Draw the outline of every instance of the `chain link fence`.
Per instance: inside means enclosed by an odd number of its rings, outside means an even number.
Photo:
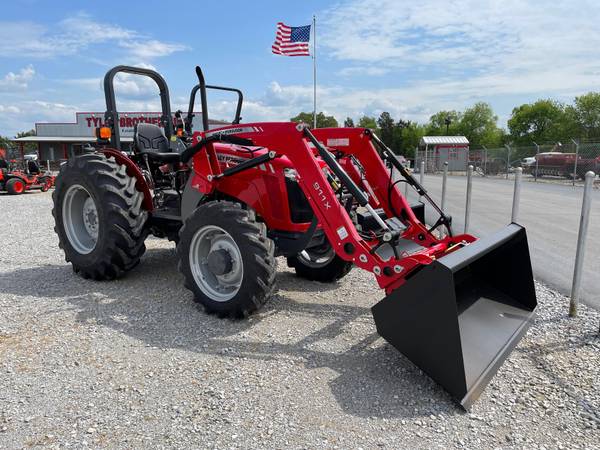
[[[453,173],[459,172],[466,173],[468,165],[472,165],[477,173],[483,176],[508,176],[517,167],[522,167],[524,175],[537,179],[562,180],[583,180],[587,171],[600,172],[600,142],[589,142],[573,139],[568,142],[562,143],[522,146],[507,145],[499,148],[493,148],[467,149],[463,148],[449,149],[445,148],[441,151],[435,148],[417,150],[415,160],[415,171],[419,172],[421,162],[425,162],[425,173],[438,173],[443,171],[445,162],[448,162],[448,172]]]

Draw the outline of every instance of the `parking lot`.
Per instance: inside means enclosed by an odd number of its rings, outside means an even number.
[[[577,319],[566,318],[568,299],[538,283],[539,318],[469,413],[460,410],[444,391],[376,334],[369,308],[383,296],[370,274],[354,269],[343,281],[331,285],[299,280],[280,258],[277,293],[259,313],[243,321],[220,320],[199,310],[181,281],[172,242],[149,238],[147,252],[139,266],[122,279],[112,282],[93,282],[76,277],[58,249],[51,214],[51,193],[31,193],[20,196],[0,196],[0,447],[217,448],[597,448],[600,419],[600,341],[597,334],[600,313],[583,306]],[[572,266],[556,261],[557,273],[569,272]],[[548,228],[556,222],[552,211],[547,211]],[[473,193],[485,192],[477,181]]]
[[[519,223],[526,227],[527,231],[534,274],[540,280],[565,294],[570,295],[581,208],[583,189],[559,182],[555,183],[546,182],[534,183],[530,176],[523,176],[519,219]],[[514,181],[496,178],[484,178],[474,175],[472,191],[472,206],[469,232],[481,236],[493,233],[510,222]],[[596,188],[592,190],[592,206],[582,281],[581,299],[596,308],[600,310],[600,235],[597,231],[600,226],[600,190]],[[449,176],[447,183],[447,198],[446,209],[453,219],[454,230],[458,233],[463,232],[466,196],[466,176]],[[425,175],[425,186],[436,202],[440,203],[442,179],[441,175]],[[418,197],[411,191],[410,199],[415,201]]]

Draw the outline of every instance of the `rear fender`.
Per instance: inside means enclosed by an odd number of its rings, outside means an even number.
[[[108,157],[114,157],[116,162],[126,167],[128,175],[134,177],[136,180],[136,188],[143,193],[144,197],[143,206],[148,211],[153,211],[153,206],[152,195],[148,185],[139,167],[128,157],[118,150],[109,148],[100,150]]]

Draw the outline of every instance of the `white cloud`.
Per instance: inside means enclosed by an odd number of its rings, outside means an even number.
[[[159,92],[158,88],[152,79],[142,76],[121,72],[116,75],[113,83],[118,102],[120,97],[127,98],[144,99],[148,100],[154,98],[158,98]],[[91,77],[93,78],[86,78],[64,79],[59,81],[63,83],[99,93],[99,98],[103,98],[103,78]],[[156,67],[150,64],[138,62],[130,64],[135,67],[148,69],[156,71]]]
[[[94,77],[92,78],[84,78],[64,79],[59,81],[65,84],[73,86],[79,89],[82,88],[89,90],[96,90],[102,92],[103,88],[103,79]]]
[[[127,51],[131,57],[150,59],[166,56],[178,51],[187,50],[187,46],[181,44],[162,42],[140,32],[123,28],[114,24],[97,21],[87,14],[78,13],[48,27],[31,21],[9,22],[0,22],[0,56],[9,57],[47,58],[75,55],[97,44],[112,44]]]
[[[413,64],[426,65],[450,64],[459,67],[466,64],[487,67],[490,63],[512,59],[519,54],[539,51],[545,48],[555,52],[558,47],[573,52],[572,44],[579,41],[572,36],[583,37],[595,28],[594,18],[582,17],[581,12],[588,8],[594,10],[596,16],[600,9],[587,2],[557,1],[551,6],[542,8],[535,2],[527,2],[514,0],[481,2],[472,0],[432,0],[425,2],[410,2],[401,4],[393,0],[353,0],[332,8],[324,14],[323,37],[320,42],[338,59],[370,62],[381,61],[392,66],[409,67]],[[363,14],[370,10],[377,10],[378,14]],[[591,46],[580,42],[578,48]],[[580,3],[580,9],[574,3]],[[591,41],[598,37],[589,37]]]
[[[338,71],[338,74],[345,77],[352,77],[357,75],[368,76],[379,76],[384,75],[390,72],[390,69],[385,67],[369,66],[354,66],[350,67],[346,67]]]
[[[21,112],[19,108],[13,105],[6,105],[8,106],[2,105],[0,103],[0,113],[18,114],[19,113]]]
[[[152,39],[150,40],[124,41],[120,41],[120,46],[129,50],[134,57],[138,57],[144,59],[151,59],[159,57],[167,56],[175,52],[186,50],[187,46],[180,44],[162,42],[157,40]]]
[[[19,102],[18,106],[13,104],[0,104],[0,123],[2,127],[0,130],[0,134],[5,135],[13,135],[20,131],[28,130],[34,127],[35,122],[72,122],[75,117],[75,112],[79,110],[78,106],[39,100],[26,100]]]
[[[159,90],[155,82],[148,77],[122,72],[116,75],[114,81],[114,87],[118,104],[120,97],[131,98],[148,101],[157,99],[159,96]],[[134,63],[133,66],[136,67],[156,71],[156,67],[150,64],[144,63]]]
[[[32,65],[30,65],[17,72],[19,73],[10,72],[2,78],[0,80],[0,91],[7,90],[23,90],[28,88],[28,82],[32,80],[35,74],[35,71]]]
[[[54,122],[64,122],[73,121],[75,116],[75,112],[79,110],[78,106],[60,103],[37,100],[23,102],[21,110],[21,114],[32,114],[40,121],[46,120]]]
[[[391,89],[369,90],[353,89],[351,94],[343,95],[352,106],[361,98],[363,109],[379,110],[379,105],[389,104],[390,109],[415,113],[447,107],[458,109],[477,100],[493,101],[500,96],[553,96],[562,98],[597,88],[600,71],[600,35],[597,31],[597,19],[600,15],[600,2],[559,0],[541,5],[537,2],[513,0],[483,2],[472,0],[431,0],[424,2],[399,2],[392,0],[352,0],[333,7],[323,13],[320,43],[333,58],[350,65],[340,70],[340,74],[348,76],[364,74],[376,75],[384,70],[398,80]],[[364,14],[375,9],[378,14]]]
[[[135,31],[128,30],[113,24],[97,22],[92,19],[88,14],[80,13],[76,15],[66,18],[59,23],[60,28],[67,31],[69,37],[78,37],[79,42],[84,43],[96,43],[105,42],[113,40],[123,40],[136,38],[138,35]]]

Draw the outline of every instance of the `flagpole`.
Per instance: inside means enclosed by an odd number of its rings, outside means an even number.
[[[313,86],[313,128],[317,129],[317,109],[316,104],[317,104],[316,81],[316,72],[317,74],[316,67],[316,17],[317,16],[313,15],[313,22],[312,26],[313,30]]]

